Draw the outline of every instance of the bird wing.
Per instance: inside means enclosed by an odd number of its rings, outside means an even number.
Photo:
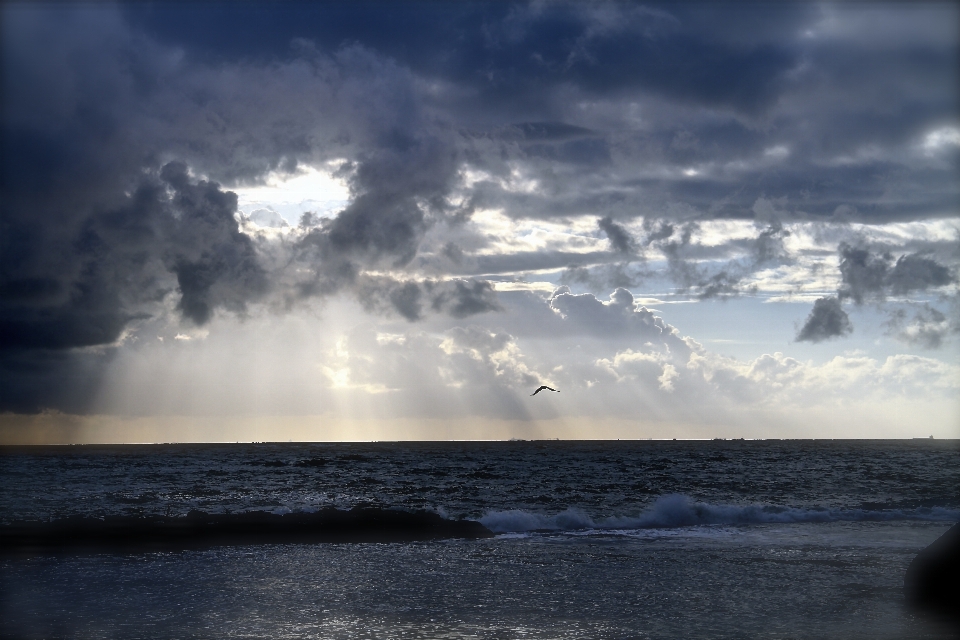
[[[544,390],[548,390],[556,392],[558,392],[557,390],[552,388],[545,385],[541,385],[533,394],[530,395],[532,396],[537,395],[540,391]]]

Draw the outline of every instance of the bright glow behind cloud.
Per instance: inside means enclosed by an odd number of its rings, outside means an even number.
[[[279,213],[289,225],[295,226],[303,213],[311,212],[324,217],[329,217],[345,207],[349,199],[349,187],[343,178],[335,176],[333,167],[339,163],[335,161],[320,168],[309,166],[302,166],[292,175],[279,172],[273,172],[267,175],[264,184],[251,187],[238,187],[230,189],[238,195],[238,205],[240,210],[247,214],[262,207]]]

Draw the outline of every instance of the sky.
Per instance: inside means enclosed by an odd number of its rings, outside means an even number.
[[[591,438],[960,438],[960,8],[954,3],[334,2],[281,2],[2,4],[2,194],[0,228],[0,443]],[[542,383],[560,390],[529,396]]]

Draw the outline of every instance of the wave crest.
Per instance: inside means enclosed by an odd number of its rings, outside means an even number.
[[[916,520],[923,521],[957,521],[960,517],[960,511],[939,507],[922,507],[914,509],[877,509],[797,508],[755,504],[749,505],[716,505],[695,501],[686,495],[674,494],[659,497],[648,509],[637,516],[616,516],[594,519],[579,509],[571,508],[554,515],[545,515],[519,510],[489,511],[479,520],[482,524],[495,533],[512,533],[538,531],[621,530],[689,527],[703,525],[739,525],[773,523]]]

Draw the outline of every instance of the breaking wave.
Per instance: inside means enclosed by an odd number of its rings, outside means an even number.
[[[108,516],[103,518],[76,516],[50,521],[22,521],[0,526],[0,553],[43,552],[83,548],[104,548],[123,551],[281,543],[362,542],[412,542],[455,538],[472,539],[492,537],[493,533],[475,521],[447,519],[434,512],[424,511],[411,512],[370,507],[358,507],[348,510],[326,508],[311,512],[274,513],[262,511],[234,513],[210,513],[193,511],[182,517],[152,516]]]
[[[543,515],[520,510],[489,511],[479,521],[494,533],[512,533],[540,531],[627,530],[688,527],[702,525],[741,525],[771,523],[804,523],[854,521],[889,521],[904,520],[957,522],[960,518],[960,511],[941,507],[921,507],[913,509],[878,509],[794,508],[769,505],[716,505],[695,501],[686,495],[667,495],[659,498],[645,511],[636,516],[617,516],[595,519],[578,509],[569,509],[554,515]]]

